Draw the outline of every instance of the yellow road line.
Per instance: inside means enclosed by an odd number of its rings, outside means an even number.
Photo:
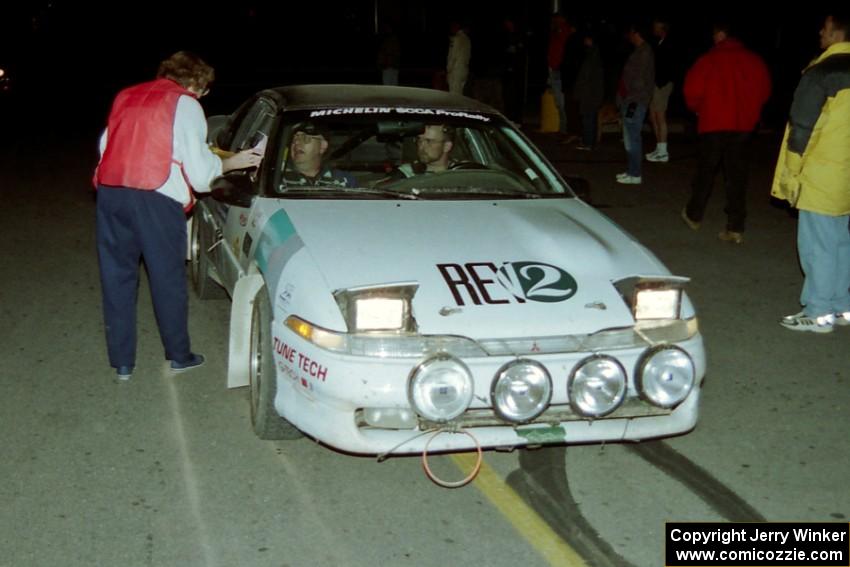
[[[514,490],[505,483],[486,462],[482,462],[481,469],[473,484],[491,502],[530,545],[538,551],[548,564],[554,567],[587,567],[587,563],[575,550],[560,538],[543,519],[538,516]],[[475,464],[477,457],[476,453],[451,454],[453,462],[463,471],[470,471]]]

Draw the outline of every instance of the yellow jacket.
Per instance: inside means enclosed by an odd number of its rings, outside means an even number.
[[[850,42],[841,42],[832,45],[807,67],[795,94],[795,99],[777,162],[771,192],[773,196],[787,201],[797,208],[830,216],[850,215],[850,63],[850,46]],[[789,140],[793,143],[802,136],[802,153],[789,149]],[[810,112],[817,105],[818,97],[825,98],[816,115]],[[827,64],[823,62],[833,55],[841,55]]]

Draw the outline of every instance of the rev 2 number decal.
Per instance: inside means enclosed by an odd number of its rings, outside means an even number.
[[[492,262],[474,262],[463,264],[437,264],[438,268],[450,290],[458,306],[464,306],[468,301],[475,305],[521,303],[528,301],[551,303],[564,301],[574,296],[577,291],[577,282],[571,275],[559,267],[539,262],[521,261],[523,262],[504,262],[500,267]]]

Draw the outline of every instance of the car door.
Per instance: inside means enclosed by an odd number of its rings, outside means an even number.
[[[243,250],[250,216],[250,205],[241,206],[218,199],[214,193],[208,204],[214,221],[217,225],[216,230],[217,243],[212,250],[211,257],[223,285],[232,291],[234,284],[244,273],[242,257],[246,254]],[[216,136],[216,141],[222,145],[221,149],[235,152],[254,147],[268,135],[278,108],[273,99],[260,95],[250,104],[245,105],[231,118],[229,126]],[[249,185],[253,191],[253,196],[260,193],[255,171],[246,171],[241,173],[250,179]]]

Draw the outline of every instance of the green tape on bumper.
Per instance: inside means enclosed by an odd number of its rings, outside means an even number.
[[[560,426],[521,428],[516,428],[516,433],[521,437],[525,438],[529,444],[545,444],[562,443],[566,441],[566,432],[564,427]]]

